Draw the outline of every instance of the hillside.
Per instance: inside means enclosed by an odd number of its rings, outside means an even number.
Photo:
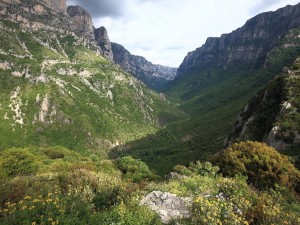
[[[0,149],[15,146],[23,147],[32,145],[43,146],[61,145],[77,151],[85,152],[90,151],[105,157],[111,148],[138,139],[156,132],[160,129],[159,122],[162,118],[163,112],[174,111],[172,105],[166,101],[160,96],[147,88],[136,79],[102,56],[96,42],[79,36],[73,32],[74,25],[66,14],[54,11],[42,2],[32,2],[8,4],[4,2],[1,6],[0,33],[1,37],[0,50],[0,69],[1,73],[0,82],[1,91],[0,96]],[[56,22],[51,25],[50,21],[55,17]]]
[[[229,143],[245,140],[254,140],[264,142],[280,151],[293,156],[298,159],[300,155],[299,149],[300,145],[299,134],[300,127],[299,118],[299,74],[300,62],[298,58],[291,68],[285,68],[282,75],[278,77],[257,93],[240,112],[236,120],[233,131],[227,136],[226,145],[231,144]]]

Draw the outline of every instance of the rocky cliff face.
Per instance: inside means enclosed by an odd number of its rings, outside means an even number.
[[[121,66],[124,70],[130,73],[140,80],[144,82],[148,86],[153,89],[157,90],[161,90],[169,81],[173,80],[176,74],[177,69],[175,68],[167,67],[159,65],[155,65],[146,60],[144,57],[138,56],[133,55],[121,45],[116,43],[112,43],[113,58],[114,62]]]
[[[113,55],[111,43],[108,36],[108,33],[105,27],[102,26],[101,28],[95,29],[94,34],[95,34],[95,38],[98,44],[101,49],[104,56],[111,61],[113,61]]]
[[[233,131],[228,137],[225,143],[226,146],[236,141],[247,140],[263,141],[272,146],[278,150],[285,150],[296,145],[300,146],[300,120],[299,122],[300,96],[299,92],[300,84],[300,58],[298,58],[291,69],[285,68],[282,75],[270,83],[253,98],[249,102],[241,111],[237,117]]]
[[[40,0],[43,2],[49,7],[53,10],[58,12],[62,12],[66,13],[66,0]]]
[[[247,21],[245,25],[229,34],[224,34],[219,38],[208,38],[205,44],[201,47],[192,52],[189,52],[180,66],[178,70],[178,75],[200,70],[210,65],[218,66],[221,68],[226,68],[234,63],[245,63],[251,65],[249,66],[261,65],[265,63],[265,59],[268,52],[277,43],[280,38],[286,34],[289,30],[300,26],[300,4],[293,6],[287,6],[274,12],[263,13]]]
[[[94,40],[95,38],[94,33],[94,29],[93,25],[92,18],[89,13],[89,12],[79,6],[68,6],[67,11],[67,12],[70,17],[73,24],[75,30],[81,35],[89,39]]]

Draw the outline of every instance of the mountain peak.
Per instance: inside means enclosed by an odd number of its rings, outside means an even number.
[[[101,28],[95,29],[94,33],[95,37],[95,38],[98,44],[102,50],[103,55],[108,59],[111,61],[113,61],[113,55],[112,48],[110,40],[108,36],[108,33],[105,27],[103,26],[99,27]]]
[[[93,25],[92,18],[88,11],[81,7],[77,5],[75,6],[68,6],[67,11],[68,15],[69,15],[74,26],[74,28],[78,33],[87,38],[92,40],[95,38],[94,33],[94,29]]]

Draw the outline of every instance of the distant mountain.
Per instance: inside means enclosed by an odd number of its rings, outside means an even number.
[[[144,57],[140,56],[133,55],[121,45],[116,43],[111,43],[112,47],[113,54],[113,58],[114,62],[121,66],[124,70],[134,75],[138,79],[140,80],[152,89],[159,91],[163,90],[168,83],[174,79],[178,68],[173,68],[160,65],[153,64],[145,59]]]

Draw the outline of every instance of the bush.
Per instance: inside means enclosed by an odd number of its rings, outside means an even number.
[[[300,173],[288,159],[287,157],[280,154],[272,147],[270,147],[263,143],[248,141],[234,144],[212,158],[213,163],[221,168],[221,171],[224,175],[231,176],[238,174],[246,175],[248,178],[248,182],[261,189],[270,188],[274,188],[276,183],[287,187],[293,190],[299,184],[300,178]]]
[[[215,177],[217,173],[220,169],[218,166],[214,166],[209,162],[202,163],[199,161],[195,162],[197,163],[191,163],[189,167],[190,171],[191,171],[196,174],[203,176]]]
[[[186,167],[182,165],[177,165],[173,167],[173,171],[178,173],[184,175],[188,176],[192,174],[192,172]]]
[[[37,171],[38,167],[37,163],[35,159],[34,155],[31,154],[28,149],[23,149],[14,148],[4,151],[1,155],[1,161],[0,166],[5,173],[9,176],[28,175],[34,174]]]
[[[152,180],[156,178],[155,174],[151,171],[149,169],[147,165],[143,162],[139,160],[135,159],[130,156],[120,158],[118,161],[117,160],[119,169],[125,174],[125,178],[133,179],[131,180],[134,182],[139,182],[143,180]]]

